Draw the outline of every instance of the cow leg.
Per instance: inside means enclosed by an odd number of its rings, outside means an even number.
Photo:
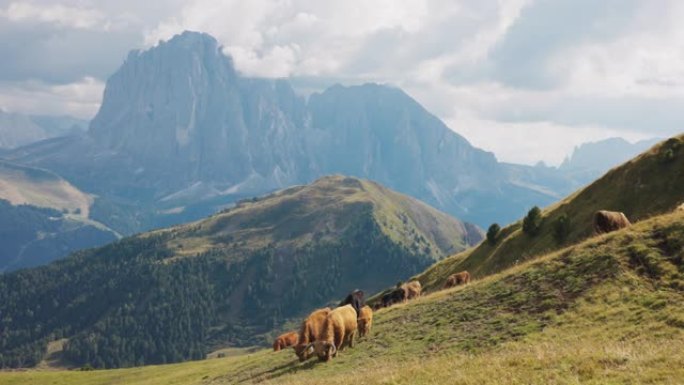
[[[337,351],[345,349],[344,348],[344,336],[340,334],[337,334],[336,333],[334,342],[337,349],[333,357],[336,357]]]
[[[349,341],[348,343],[350,348],[353,348],[353,344],[354,336],[356,332],[357,331],[352,331],[354,332],[350,333],[349,337]]]

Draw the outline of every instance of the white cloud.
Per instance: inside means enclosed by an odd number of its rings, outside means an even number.
[[[396,29],[411,33],[420,31],[426,18],[426,0],[405,0],[399,8],[393,0],[382,0],[374,1],[356,0],[341,2],[323,2],[311,0],[274,1],[262,0],[244,1],[194,0],[184,6],[178,15],[160,23],[157,27],[146,33],[146,44],[152,45],[184,30],[197,30],[209,33],[217,38],[225,47],[225,51],[233,57],[238,68],[246,75],[280,77],[291,75],[335,75],[363,44],[366,38],[380,31]]]
[[[11,84],[0,83],[0,106],[3,110],[31,114],[68,115],[89,120],[95,115],[100,105],[105,84],[101,81],[88,76],[77,82],[60,85],[52,85],[33,80]]]
[[[684,4],[680,1],[644,2],[636,13],[637,17],[631,22],[627,30],[614,40],[597,42],[591,41],[567,48],[550,59],[550,68],[558,78],[563,80],[563,88],[569,93],[576,96],[594,96],[613,97],[636,96],[644,98],[667,98],[684,96],[684,24],[680,23],[684,16]]]
[[[108,30],[111,26],[111,24],[102,12],[96,9],[90,8],[73,7],[60,4],[42,5],[35,4],[31,2],[12,2],[4,9],[0,9],[0,16],[12,22],[34,22],[55,24],[62,27],[66,27],[78,29],[97,29]]]

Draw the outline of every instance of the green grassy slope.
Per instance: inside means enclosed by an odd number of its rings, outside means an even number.
[[[237,206],[207,219],[192,224],[150,233],[157,234],[174,233],[169,246],[178,257],[188,256],[214,249],[230,247],[242,251],[254,251],[272,244],[285,244],[293,248],[312,242],[323,242],[336,239],[346,230],[360,212],[370,207],[375,221],[382,227],[382,231],[398,244],[438,260],[455,250],[462,250],[478,242],[482,237],[482,232],[473,225],[463,223],[413,198],[397,193],[371,181],[335,175],[321,178],[311,185],[293,187],[262,198],[242,201]]]
[[[684,382],[684,212],[677,212],[643,221],[628,229],[594,238],[480,280],[470,285],[431,294],[409,303],[376,312],[372,334],[330,363],[307,362],[300,365],[291,351],[275,353],[266,350],[243,356],[172,365],[110,371],[0,373],[0,384],[48,383],[53,384],[129,384],[133,385],[266,383],[273,384],[544,384],[552,383],[575,384],[647,383],[674,384]]]
[[[543,211],[543,222],[540,234],[532,237],[522,232],[520,221],[502,229],[498,242],[494,245],[484,242],[476,248],[451,257],[435,265],[419,276],[422,283],[430,290],[441,287],[447,276],[452,273],[467,270],[477,278],[498,272],[513,265],[578,242],[590,237],[593,232],[592,222],[594,213],[598,210],[611,210],[624,212],[630,220],[634,222],[671,211],[684,202],[684,134],[658,144],[648,151],[612,170],[595,182]],[[567,215],[570,221],[570,230],[564,242],[558,242],[554,236],[553,224],[560,215]]]
[[[0,276],[0,331],[0,367],[28,367],[40,361],[49,341],[67,338],[64,355],[76,365],[91,364],[96,367],[118,367],[199,359],[216,347],[265,344],[283,324],[331,301],[338,301],[356,287],[372,292],[417,273],[454,250],[462,249],[480,235],[479,231],[405,196],[391,192],[371,182],[337,176],[324,178],[310,185],[297,187],[246,202],[202,221],[130,237],[104,247],[79,253],[52,265]]]

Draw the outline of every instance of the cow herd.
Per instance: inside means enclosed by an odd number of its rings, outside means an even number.
[[[337,356],[338,352],[348,347],[353,348],[355,336],[364,337],[370,333],[373,321],[373,308],[364,304],[364,293],[358,289],[350,293],[334,310],[328,307],[314,311],[302,322],[299,332],[291,331],[278,336],[273,343],[273,351],[279,351],[291,346],[300,361],[303,362],[316,355],[320,361],[326,362]],[[400,285],[383,295],[374,307],[375,310],[398,303],[402,303],[420,296],[422,291],[422,287],[419,281],[415,280]],[[450,276],[444,287],[450,287],[471,282],[469,272],[462,272]]]
[[[372,326],[373,318],[373,311],[399,303],[404,303],[421,295],[422,287],[419,281],[415,280],[399,285],[383,293],[372,308],[364,304],[364,293],[359,290],[352,291],[334,310],[328,307],[314,311],[302,322],[299,332],[291,331],[278,336],[273,344],[273,351],[279,351],[291,346],[302,363],[315,355],[321,361],[328,361],[337,356],[338,352],[343,350],[347,347],[353,348],[355,335],[362,337],[369,334]],[[629,226],[630,222],[622,212],[602,211],[595,212],[594,219],[594,227],[595,233],[600,234],[613,231]],[[462,271],[450,275],[444,283],[443,289],[469,284],[472,280],[469,271]],[[683,204],[678,210],[684,210]]]
[[[273,350],[278,351],[291,346],[300,361],[304,362],[315,355],[322,361],[328,361],[347,347],[353,347],[355,334],[361,337],[368,335],[372,327],[373,313],[372,309],[364,304],[364,293],[358,289],[350,293],[334,310],[328,307],[314,311],[302,322],[299,332],[293,331],[285,333],[276,338],[273,344]]]
[[[303,321],[296,341],[292,342],[295,353],[302,363],[315,355],[322,361],[328,361],[347,347],[354,347],[354,338],[357,333],[362,337],[370,331],[373,316],[371,308],[367,306],[362,307],[359,313],[350,303],[333,309],[327,308],[319,309],[313,312]],[[276,341],[282,338],[280,335]],[[283,335],[289,335],[291,332]]]

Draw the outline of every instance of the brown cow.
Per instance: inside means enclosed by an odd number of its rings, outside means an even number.
[[[463,284],[469,284],[471,280],[470,275],[468,271],[462,271],[462,272],[451,274],[447,279],[444,286],[444,289],[450,288],[456,286]]]
[[[405,300],[408,300],[419,297],[421,295],[422,287],[419,281],[415,280],[404,284],[402,286],[405,292]]]
[[[303,362],[310,358],[314,354],[313,343],[321,338],[323,327],[326,321],[327,315],[331,312],[331,308],[323,308],[312,312],[302,323],[299,334],[297,344],[294,348],[296,354],[301,362]]]
[[[594,215],[594,230],[596,234],[602,234],[607,233],[621,229],[632,225],[623,212],[611,212],[613,211],[599,210]]]
[[[358,328],[359,336],[362,337],[366,335],[370,332],[372,326],[373,314],[373,310],[368,306],[364,306],[360,312],[360,316],[358,320]]]
[[[337,352],[343,350],[346,346],[353,347],[353,339],[358,327],[357,322],[357,314],[351,304],[336,308],[327,315],[321,336],[321,339],[313,343],[314,349],[320,361],[328,361],[333,357],[337,357]]]
[[[273,344],[273,350],[277,352],[288,347],[293,346],[298,343],[299,333],[295,331],[291,331],[283,334],[276,338]]]

